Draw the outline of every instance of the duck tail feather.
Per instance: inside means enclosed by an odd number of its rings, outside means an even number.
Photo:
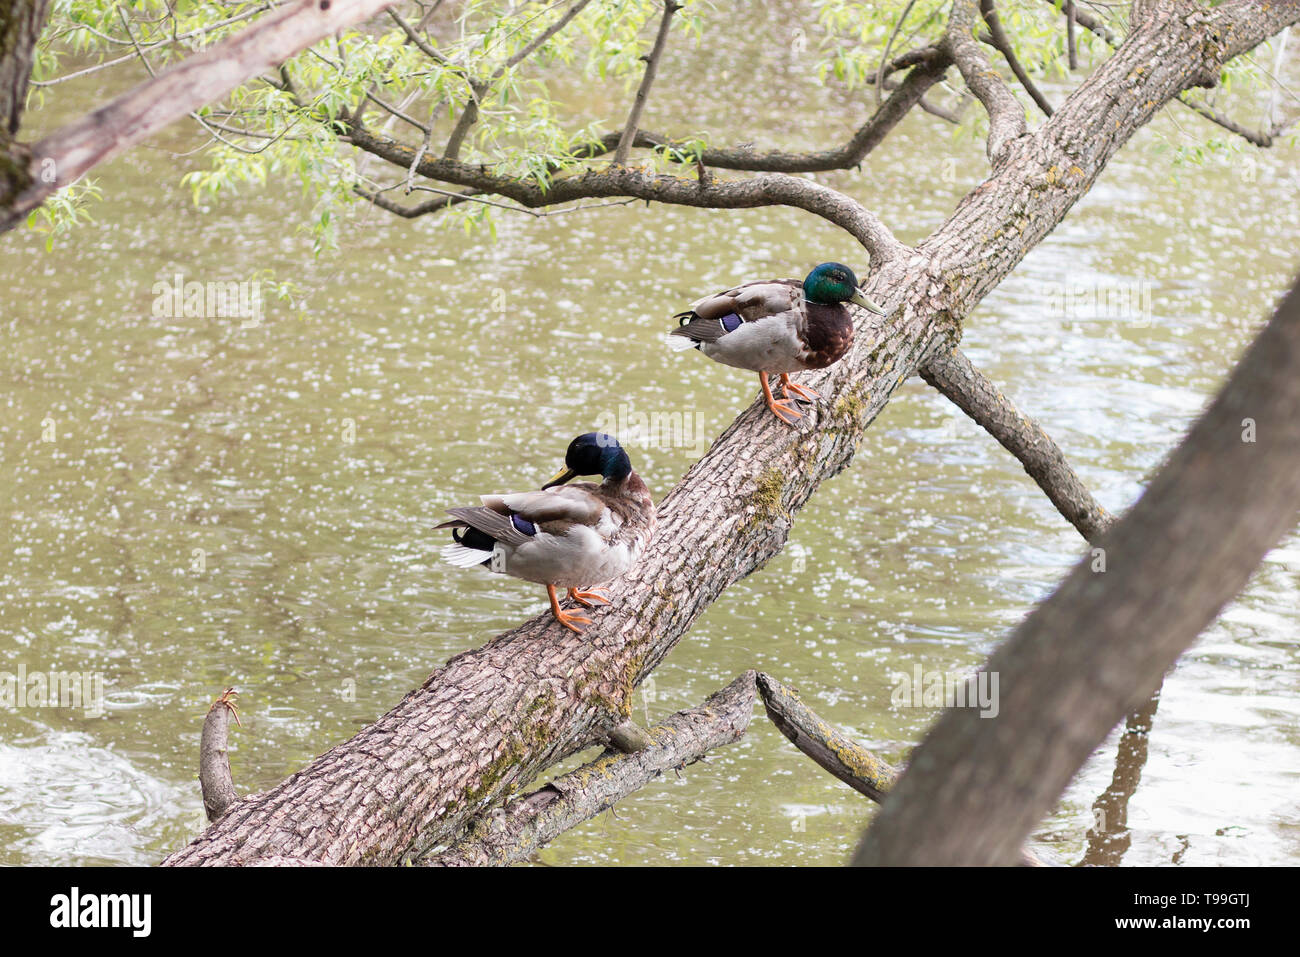
[[[484,558],[484,550],[471,548],[459,544],[450,544],[441,548],[440,552],[443,560],[455,566],[466,568],[482,564],[490,564],[491,558]]]

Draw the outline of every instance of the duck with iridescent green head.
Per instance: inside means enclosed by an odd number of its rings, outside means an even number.
[[[852,269],[842,264],[827,261],[816,266],[803,281],[792,279],[755,281],[703,298],[675,317],[680,325],[667,336],[671,349],[683,351],[694,347],[716,362],[758,372],[766,405],[778,419],[790,425],[802,415],[792,404],[794,396],[813,402],[818,394],[789,380],[789,373],[826,368],[841,358],[852,344],[854,332],[853,320],[845,304],[850,302],[883,316],[886,312],[865,296]],[[786,397],[780,400],[773,397],[767,376],[777,374]]]
[[[573,602],[590,609],[595,601],[608,604],[608,598],[593,587],[623,575],[636,563],[655,529],[656,511],[648,487],[633,469],[628,454],[612,435],[588,432],[573,439],[566,452],[565,468],[539,490],[481,496],[482,505],[447,509],[453,519],[434,527],[451,530],[453,542],[442,547],[443,560],[460,567],[485,566],[492,571],[546,586],[554,619],[575,633],[592,619],[560,609],[557,588],[565,588]],[[599,474],[603,481],[568,484],[574,477]]]

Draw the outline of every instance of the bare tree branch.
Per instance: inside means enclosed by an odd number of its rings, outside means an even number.
[[[980,0],[981,13],[989,29],[992,43],[1002,54],[1022,86],[1046,116],[1052,116],[1053,108],[1038,88],[1015,54],[1013,45],[1002,24],[996,8],[995,0]]]
[[[880,803],[902,773],[839,729],[825,721],[805,705],[794,691],[769,675],[760,672],[755,679],[768,716],[787,739],[829,773],[875,802]],[[1022,852],[1020,863],[1026,866],[1061,865],[1060,861],[1048,851],[1040,853],[1026,847]]]
[[[1090,542],[1096,541],[1112,522],[1112,516],[1098,504],[1066,460],[1061,450],[1034,420],[1022,414],[979,370],[975,369],[959,349],[932,357],[920,369],[921,377],[948,398],[995,438],[1023,464],[1025,469],[1066,519]]]
[[[631,109],[614,154],[612,161],[614,165],[626,165],[627,160],[652,86],[666,45],[673,15],[681,9],[681,5],[673,0],[664,0],[664,9],[657,34],[651,51],[645,59],[646,66]]]
[[[238,695],[233,688],[227,688],[221,696],[210,706],[203,725],[200,743],[200,782],[206,814],[209,821],[214,821],[221,817],[238,798],[233,782],[228,756],[228,731],[229,719],[233,716],[238,724],[239,718],[234,699]]]
[[[757,684],[767,715],[785,737],[826,771],[873,801],[880,802],[898,779],[900,772],[838,729],[824,721],[803,703],[795,692],[767,674],[758,673]]]
[[[672,204],[710,208],[749,208],[773,205],[788,205],[802,208],[842,227],[864,245],[875,259],[885,261],[900,254],[906,249],[875,215],[841,193],[807,179],[775,173],[761,174],[751,179],[732,181],[696,181],[617,166],[554,180],[546,186],[533,180],[496,174],[488,166],[466,164],[446,158],[426,158],[417,165],[417,172],[428,179],[501,195],[529,208],[552,206],[577,199],[627,197]],[[353,128],[347,138],[355,145],[404,169],[414,161],[415,149],[368,130]]]
[[[990,128],[987,144],[987,154],[995,169],[1006,157],[1006,153],[1013,142],[1026,134],[1027,128],[1024,110],[1014,94],[992,67],[972,32],[977,14],[975,0],[954,0],[953,9],[945,35],[944,46],[958,67],[968,88],[984,106],[989,118]]]
[[[1252,130],[1240,124],[1225,114],[1210,107],[1206,104],[1189,99],[1184,95],[1179,97],[1178,102],[1192,111],[1226,130],[1239,136],[1256,146],[1263,148],[1268,148],[1274,145],[1278,137],[1284,134],[1297,121],[1291,120],[1277,123],[1267,129]]]
[[[709,751],[741,739],[750,724],[755,696],[755,672],[747,671],[695,709],[680,711],[647,732],[651,746],[627,754],[608,750],[594,761],[564,775],[525,796],[516,798],[472,823],[465,838],[447,850],[424,858],[420,863],[435,866],[503,865],[522,860],[567,830],[605,810],[665,772],[702,760]]]

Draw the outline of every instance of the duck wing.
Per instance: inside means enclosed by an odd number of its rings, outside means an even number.
[[[770,316],[789,314],[793,317],[802,316],[803,302],[802,281],[793,279],[750,282],[720,293],[705,297],[693,304],[689,310],[674,317],[679,321],[679,328],[669,333],[669,344],[678,349],[690,348],[701,342],[715,342],[745,322],[754,322]]]
[[[509,515],[484,506],[477,507],[460,507],[448,509],[448,513],[454,517],[452,521],[444,522],[434,527],[437,529],[467,527],[472,528],[484,533],[496,542],[517,546],[529,540],[531,536],[525,529],[519,528]]]
[[[605,505],[599,498],[581,487],[568,486],[545,490],[482,496],[483,506],[447,508],[453,520],[436,525],[435,529],[466,527],[476,528],[499,542],[518,546],[536,534],[525,527],[546,523],[575,524],[596,524],[605,510]],[[516,516],[524,521],[525,530],[519,527],[519,523],[513,520]]]
[[[609,518],[605,504],[588,489],[590,482],[581,485],[558,487],[546,490],[483,496],[483,506],[451,508],[447,510],[453,519],[437,525],[436,529],[452,528],[455,541],[442,549],[443,558],[453,564],[464,567],[485,563],[485,552],[490,556],[499,544],[512,551],[538,539],[539,532],[547,536],[566,536],[577,526],[596,527]],[[457,534],[456,529],[467,529],[463,535]]]
[[[591,491],[591,483],[579,483],[574,485],[558,486],[545,490],[487,496],[483,497],[484,506],[492,510],[516,514],[535,524],[554,522],[586,524],[595,524],[606,507],[600,498]]]

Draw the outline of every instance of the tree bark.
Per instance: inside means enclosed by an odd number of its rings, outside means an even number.
[[[897,781],[899,771],[856,742],[842,731],[826,722],[804,704],[796,693],[767,674],[759,673],[757,682],[768,717],[788,740],[830,774],[873,801],[880,802]]]
[[[58,189],[73,183],[91,169],[207,103],[214,101],[250,78],[272,68],[313,43],[387,8],[394,0],[295,0],[265,15],[249,28],[188,58],[38,142],[31,148],[19,187],[0,197],[0,233],[12,228]],[[22,72],[23,95],[30,67],[30,47],[25,72],[20,61],[11,65],[8,46],[0,49],[0,82],[12,81]],[[30,12],[18,25],[30,24],[32,9],[43,11],[48,0],[14,0],[17,10]],[[8,42],[7,21],[0,21],[0,38]],[[6,104],[6,94],[0,91],[0,108]],[[10,113],[16,107],[8,93]]]
[[[211,705],[205,719],[201,733],[199,774],[205,812],[209,822],[217,819],[239,798],[233,784],[228,754],[228,731],[229,721],[232,716],[238,721],[238,713],[233,699],[238,696],[232,687],[228,689]]]
[[[33,64],[35,45],[48,17],[49,0],[0,0],[0,130],[12,135],[17,133],[24,108],[28,85]]]
[[[865,865],[982,865],[1011,863],[1030,830],[1049,812],[1074,774],[1114,725],[1151,695],[1169,668],[1245,583],[1262,558],[1295,523],[1300,504],[1300,284],[1296,285],[1233,373],[1222,392],[1161,470],[1137,504],[1099,540],[1104,566],[1090,554],[989,660],[987,670],[1000,676],[1001,698],[998,717],[986,720],[970,709],[949,709],[913,754],[908,768],[869,829],[854,862]]]
[[[755,697],[755,672],[746,672],[696,708],[678,712],[647,732],[650,746],[626,755],[610,749],[592,762],[520,798],[516,798],[477,821],[466,838],[457,845],[424,861],[431,866],[454,866],[503,865],[522,860],[561,833],[607,809],[664,772],[701,760],[709,750],[740,740],[750,724]]]
[[[48,17],[50,0],[0,0],[0,209],[14,202],[16,197],[31,186],[33,177],[32,156],[29,148],[15,139],[23,113],[33,62],[35,45]]]
[[[871,245],[876,261],[865,291],[893,306],[884,320],[857,314],[857,340],[846,358],[808,381],[826,398],[795,428],[780,424],[757,402],[732,424],[661,503],[659,528],[640,566],[609,590],[615,605],[600,610],[583,636],[572,635],[544,615],[452,659],[378,721],[264,794],[247,797],[164,864],[247,863],[273,854],[340,864],[390,864],[413,859],[456,838],[475,816],[512,795],[546,767],[603,739],[629,710],[633,688],[660,663],[698,616],[727,588],[781,551],[796,513],[823,482],[848,465],[863,434],[900,383],[959,338],[961,319],[1066,215],[1128,138],[1180,90],[1214,80],[1222,63],[1300,17],[1298,7],[1235,0],[1207,10],[1183,2],[1160,5],[1110,58],[1033,135],[1003,128],[991,176],[961,202],[952,216],[913,251],[900,246],[861,208],[844,218],[854,236]],[[720,186],[750,189],[754,180],[711,187],[667,177],[639,178],[624,167],[556,181],[546,195],[475,166],[425,158],[418,172],[448,182],[545,205],[557,195],[634,195],[707,206]],[[414,153],[402,146],[395,162],[409,166]],[[972,14],[970,0],[959,0],[956,7]]]

